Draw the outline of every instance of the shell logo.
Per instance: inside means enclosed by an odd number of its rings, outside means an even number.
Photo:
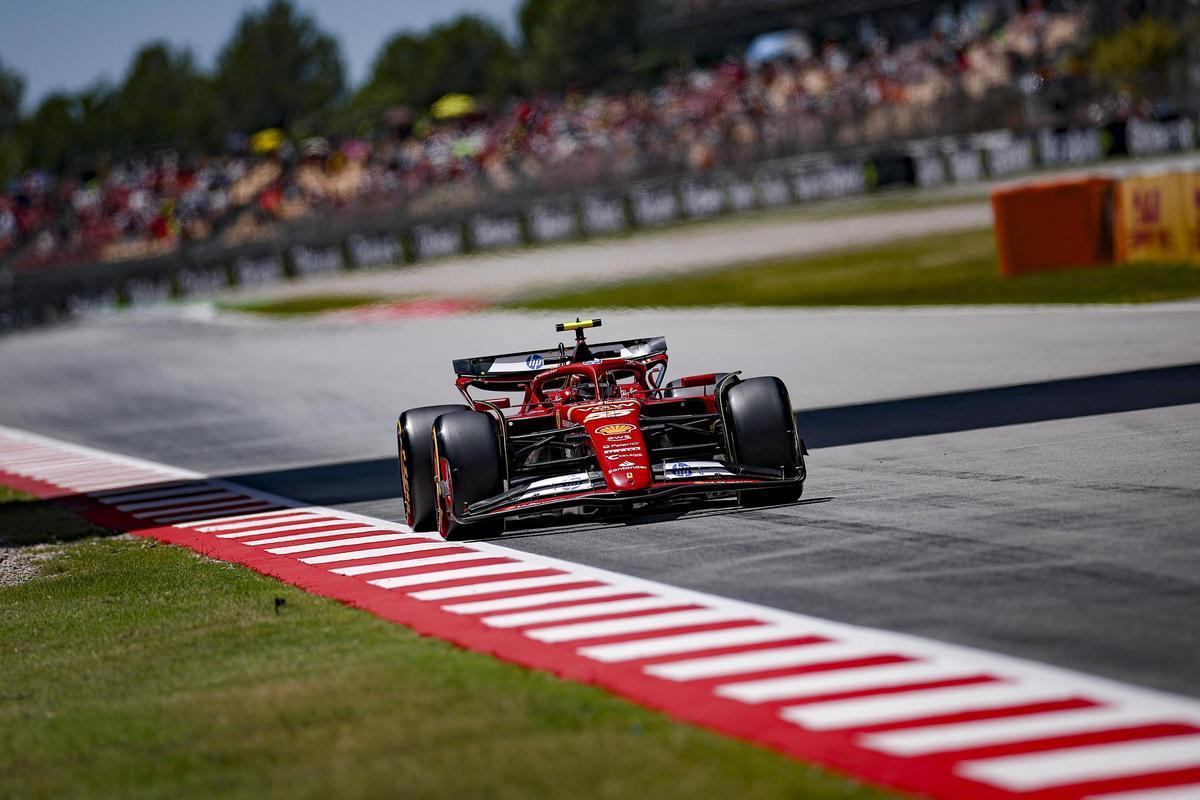
[[[628,433],[635,429],[634,425],[626,423],[614,423],[601,426],[596,429],[597,433],[603,435],[614,435]]]

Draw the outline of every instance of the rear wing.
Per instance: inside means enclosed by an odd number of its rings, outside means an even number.
[[[560,348],[459,359],[453,360],[453,369],[459,378],[495,379],[513,382],[529,381],[543,370],[571,363],[571,352]],[[646,338],[594,344],[588,343],[593,359],[619,358],[633,360],[642,360],[667,351],[666,337]]]

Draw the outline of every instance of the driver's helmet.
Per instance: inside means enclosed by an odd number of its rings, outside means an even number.
[[[587,377],[578,376],[572,380],[571,385],[576,397],[582,400],[611,399],[618,396],[617,382],[615,376],[609,372],[600,376],[599,393],[596,392],[597,386]]]

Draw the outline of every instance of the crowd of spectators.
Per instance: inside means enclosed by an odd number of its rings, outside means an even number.
[[[934,108],[983,102],[990,92],[1048,69],[1061,48],[1079,40],[1086,24],[1082,11],[1027,11],[999,20],[985,2],[968,14],[938,18],[925,35],[898,44],[864,28],[853,41],[812,43],[798,34],[773,58],[738,57],[713,66],[668,75],[654,88],[623,93],[598,92],[513,99],[499,107],[447,120],[419,119],[372,141],[309,139],[294,145],[285,140],[216,157],[167,152],[128,160],[87,175],[61,178],[34,171],[12,182],[0,198],[0,255],[19,269],[82,260],[116,260],[170,252],[186,242],[214,239],[233,245],[271,234],[280,223],[318,213],[363,213],[365,209],[404,206],[410,211],[472,203],[491,193],[574,188],[668,172],[701,171],[723,164],[847,143],[926,133]]]

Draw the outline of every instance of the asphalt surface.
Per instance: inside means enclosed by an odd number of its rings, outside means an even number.
[[[858,310],[730,310],[610,313],[596,339],[666,334],[672,348],[672,375],[742,368],[746,375],[777,374],[787,382],[812,453],[805,499],[798,505],[747,512],[717,508],[634,524],[590,524],[516,531],[503,544],[785,609],[983,647],[1157,688],[1200,695],[1200,302],[1135,307]],[[0,423],[244,481],[291,497],[397,519],[402,512],[394,459],[394,418],[408,406],[454,401],[450,358],[555,344],[551,315],[491,314],[364,324],[219,318],[207,321],[133,314],[0,338]]]

